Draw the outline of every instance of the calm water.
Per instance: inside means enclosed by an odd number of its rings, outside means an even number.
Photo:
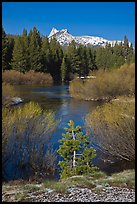
[[[31,86],[21,85],[15,87],[19,95],[24,101],[23,105],[28,102],[33,101],[39,103],[40,106],[44,109],[49,110],[49,109],[55,112],[55,116],[58,121],[59,119],[59,124],[52,136],[50,141],[55,152],[59,148],[59,144],[58,140],[62,138],[62,133],[64,132],[64,128],[67,127],[69,120],[73,120],[75,123],[75,125],[80,125],[83,129],[84,133],[85,132],[84,125],[85,115],[92,111],[98,106],[102,105],[104,103],[102,102],[95,102],[89,101],[91,102],[81,100],[77,100],[71,97],[69,93],[69,87],[68,85],[64,85],[50,86],[49,87],[43,86]],[[132,167],[132,164],[126,164],[118,161],[115,163],[105,163],[104,160],[108,159],[108,155],[105,155],[97,149],[97,156],[93,161],[93,163],[99,167],[99,168],[107,173],[117,172],[118,171],[122,169],[125,169],[131,165]],[[12,171],[13,169],[9,170]]]
[[[64,129],[67,125],[69,121],[69,120],[73,120],[75,123],[75,125],[79,125],[82,126],[84,132],[84,122],[86,114],[93,110],[98,106],[102,104],[102,102],[90,102],[81,100],[77,100],[71,97],[69,93],[69,86],[67,85],[61,85],[45,87],[43,86],[26,86],[20,85],[22,86],[17,86],[15,87],[21,98],[24,99],[24,103],[22,105],[27,102],[32,101],[39,103],[39,104],[43,109],[47,110],[51,110],[55,112],[55,116],[56,118],[59,122],[59,124],[55,132],[52,136],[51,140],[54,147],[55,148],[59,146],[58,141],[62,136],[63,131],[64,133]]]

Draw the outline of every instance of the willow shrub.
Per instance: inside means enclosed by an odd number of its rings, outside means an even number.
[[[96,108],[93,112],[88,114],[86,118],[87,131],[90,136],[91,136],[92,140],[96,143],[102,148],[107,151],[114,156],[115,156],[122,159],[130,161],[134,161],[135,157],[135,101],[134,97],[119,97],[116,101],[116,99],[109,103],[107,103],[102,106]]]
[[[31,174],[31,176],[39,176],[43,174],[43,176],[54,173],[55,161],[55,157],[54,152],[48,151],[46,156],[45,151],[47,148],[49,139],[56,126],[56,123],[54,117],[54,113],[47,111],[43,111],[39,105],[35,103],[31,102],[24,105],[24,106],[12,109],[7,108],[3,108],[2,113],[2,153],[3,153],[2,157],[3,165],[3,175],[5,175],[7,164],[9,163],[14,166],[14,170],[16,168],[22,178],[29,178]],[[14,176],[16,179],[16,174]]]
[[[80,79],[76,79],[70,82],[70,94],[74,97],[79,99],[90,100],[101,100],[114,98],[118,96],[125,95],[133,94],[135,91],[135,64],[125,64],[120,67],[120,68],[108,70],[103,70],[101,69],[92,73],[97,77],[93,79],[85,79],[84,81]]]
[[[23,73],[22,73],[18,71],[12,70],[4,70],[2,74],[2,78],[3,82],[5,82],[11,84],[17,85],[22,84],[33,84],[37,85],[46,84],[51,84],[53,83],[53,79],[51,75],[47,73],[37,72],[35,72],[31,70],[29,72]]]
[[[5,83],[2,83],[2,105],[4,106],[8,106],[11,102],[11,98],[16,96],[16,92],[13,86],[9,84]]]

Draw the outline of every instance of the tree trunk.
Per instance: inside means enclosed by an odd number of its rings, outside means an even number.
[[[74,151],[73,154],[73,162],[72,167],[73,169],[76,165],[76,151]],[[75,139],[75,135],[72,129],[72,134],[74,141]]]

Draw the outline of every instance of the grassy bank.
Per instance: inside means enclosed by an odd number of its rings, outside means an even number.
[[[128,170],[118,173],[116,173],[110,176],[105,175],[103,172],[99,172],[93,175],[85,176],[79,176],[71,177],[67,179],[59,181],[46,180],[39,184],[35,182],[31,183],[30,183],[23,181],[16,181],[5,183],[3,183],[2,190],[3,195],[6,199],[6,200],[11,202],[15,201],[15,202],[19,201],[24,202],[30,201],[32,200],[28,199],[28,195],[34,192],[38,194],[36,195],[42,195],[40,194],[44,193],[49,190],[52,190],[56,192],[63,193],[61,194],[67,193],[67,189],[71,187],[86,187],[93,190],[94,192],[99,193],[101,192],[104,187],[109,185],[112,186],[125,187],[134,189],[135,187],[135,171],[133,170]]]
[[[13,70],[6,70],[8,71],[3,71],[2,76],[2,81],[6,83],[8,83],[14,85],[26,84],[31,85],[29,84],[41,85],[52,84],[53,82],[53,80],[50,74],[47,73],[35,72],[31,70],[31,71],[24,73],[26,74]]]
[[[133,94],[135,91],[135,64],[125,64],[119,68],[110,70],[109,71],[99,70],[93,73],[96,77],[97,78],[91,79],[82,80],[80,79],[74,79],[74,80],[70,82],[70,88],[69,86],[71,96],[78,99],[89,100],[102,100],[111,99],[122,95],[126,95]]]

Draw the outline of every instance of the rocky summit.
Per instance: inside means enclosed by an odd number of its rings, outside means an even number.
[[[108,40],[101,37],[91,36],[83,35],[85,36],[74,36],[69,33],[67,29],[57,30],[57,29],[53,27],[48,37],[49,39],[49,40],[54,37],[55,37],[58,42],[63,46],[68,46],[73,40],[75,41],[77,45],[92,46],[94,46],[99,47],[97,46],[105,47],[106,45],[107,44],[111,44],[109,45],[114,46],[117,41],[117,45],[118,44],[125,42],[121,40]],[[129,44],[130,46],[130,43]]]

